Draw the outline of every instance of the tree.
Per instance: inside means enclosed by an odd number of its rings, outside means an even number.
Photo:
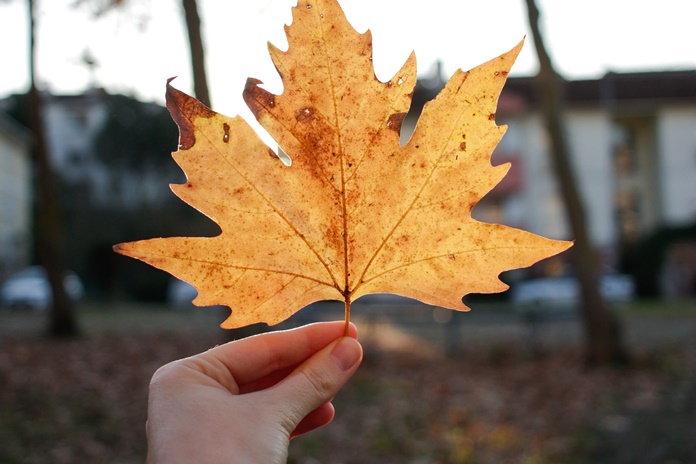
[[[597,255],[593,249],[587,227],[584,206],[578,190],[570,159],[566,137],[561,93],[562,89],[562,80],[554,68],[543,39],[539,23],[540,14],[534,0],[526,0],[529,21],[539,62],[539,72],[536,78],[538,95],[540,100],[542,113],[551,141],[551,154],[554,168],[575,242],[572,253],[581,291],[582,314],[585,336],[585,354],[588,365],[615,364],[625,363],[628,359],[623,344],[620,325],[608,308],[599,290],[599,264]]]
[[[209,94],[205,64],[205,56],[201,33],[201,24],[197,6],[197,0],[183,0],[183,5],[189,40],[189,45],[191,56],[194,85],[194,93],[197,99],[207,106],[211,107],[211,100]]]
[[[34,0],[28,0],[30,30],[29,65],[30,85],[28,95],[29,122],[34,135],[34,163],[36,171],[38,212],[36,225],[38,256],[40,263],[45,267],[53,296],[47,335],[55,337],[75,337],[79,331],[71,299],[67,294],[62,280],[65,272],[63,245],[64,247],[59,194],[55,176],[51,163],[43,121],[42,103],[36,82],[36,20]]]

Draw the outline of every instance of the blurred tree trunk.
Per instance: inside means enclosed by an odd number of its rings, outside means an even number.
[[[562,80],[555,70],[545,47],[539,24],[539,12],[534,0],[526,0],[528,15],[539,62],[539,73],[537,77],[537,89],[543,116],[552,144],[551,154],[555,173],[575,240],[575,245],[571,251],[581,290],[582,315],[585,335],[585,354],[588,365],[617,364],[625,363],[628,358],[623,345],[621,329],[617,319],[609,310],[599,290],[599,261],[589,237],[584,207],[579,194],[570,159],[565,132],[565,124],[562,106],[561,88]]]
[[[183,0],[183,5],[189,41],[193,75],[195,97],[205,105],[211,107],[205,64],[205,56],[201,33],[201,23],[197,6],[197,0]]]
[[[30,28],[29,64],[30,68],[30,87],[28,95],[29,111],[29,119],[34,138],[34,163],[36,171],[38,213],[36,226],[37,240],[37,253],[40,263],[45,267],[53,297],[47,334],[53,337],[73,337],[79,334],[78,324],[74,314],[72,301],[67,294],[63,282],[64,271],[63,238],[60,210],[59,194],[54,173],[51,164],[43,121],[42,103],[36,83],[35,63],[36,59],[36,36],[35,0],[28,0]]]

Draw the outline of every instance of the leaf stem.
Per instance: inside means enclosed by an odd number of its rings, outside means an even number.
[[[349,297],[346,297],[345,302],[345,321],[344,332],[344,336],[348,336],[349,332],[350,314],[350,310],[351,302]]]

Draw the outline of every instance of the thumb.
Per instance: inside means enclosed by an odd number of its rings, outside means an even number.
[[[343,337],[330,344],[312,356],[294,370],[290,375],[270,389],[265,392],[271,395],[270,401],[278,406],[281,421],[288,434],[292,433],[305,416],[322,405],[329,402],[357,369],[362,359],[362,347],[355,338]]]

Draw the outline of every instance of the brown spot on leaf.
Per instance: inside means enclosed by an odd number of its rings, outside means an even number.
[[[331,223],[324,231],[324,236],[327,242],[331,244],[336,247],[341,247],[343,244],[343,238],[342,231],[335,223]]]
[[[224,143],[228,143],[229,142],[229,138],[230,128],[229,124],[225,123],[223,125],[224,136],[223,134],[223,141]]]
[[[258,86],[263,82],[254,78],[248,78],[243,93],[243,99],[256,118],[259,119],[263,110],[268,111],[268,108],[273,108],[275,105],[275,95]]]
[[[455,255],[453,254],[449,254],[448,257],[451,260],[455,260]]]
[[[388,128],[400,134],[401,128],[404,120],[406,116],[406,113],[402,112],[400,113],[395,113],[390,116],[387,122],[387,128]]]
[[[466,149],[466,142],[461,142],[459,146],[460,148],[460,150],[465,151]]]
[[[182,150],[188,150],[195,144],[194,125],[194,120],[198,118],[210,118],[217,114],[196,99],[174,88],[170,84],[174,78],[167,80],[166,93],[166,105],[173,119],[179,128],[179,148]]]
[[[491,113],[490,115],[489,113],[488,119],[492,121],[495,120],[495,113]]]
[[[315,117],[315,110],[310,107],[304,107],[295,113],[295,118],[298,122],[307,123],[312,121]]]

